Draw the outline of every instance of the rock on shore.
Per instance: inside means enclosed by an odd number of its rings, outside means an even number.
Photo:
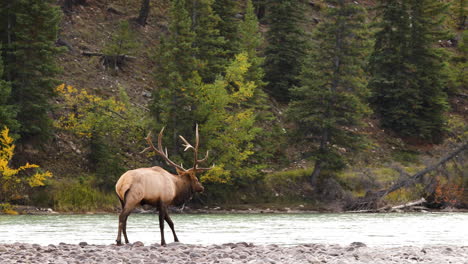
[[[347,246],[315,244],[307,244],[287,247],[275,245],[255,245],[248,243],[232,243],[208,246],[173,243],[163,247],[158,244],[145,245],[141,242],[120,246],[112,245],[88,245],[85,241],[78,244],[68,244],[62,243],[55,245],[41,246],[37,244],[16,243],[12,244],[0,244],[0,263],[128,263],[184,263],[191,264],[214,263],[253,263],[257,264],[290,263],[298,264],[305,263],[314,263],[318,264],[327,263],[343,264],[354,263],[428,263],[441,264],[445,263],[462,264],[468,263],[468,246],[439,246],[417,247],[410,246],[390,248],[374,247],[368,247],[363,243],[355,242]]]

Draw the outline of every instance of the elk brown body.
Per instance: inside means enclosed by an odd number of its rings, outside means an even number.
[[[126,231],[126,225],[128,217],[132,211],[136,206],[148,204],[156,207],[159,212],[159,223],[161,235],[161,244],[165,246],[164,229],[164,221],[166,221],[171,229],[176,242],[179,241],[176,234],[173,223],[167,211],[167,205],[174,205],[179,206],[190,200],[194,193],[199,192],[203,192],[204,189],[196,176],[197,173],[212,169],[210,168],[198,168],[198,163],[205,161],[208,157],[208,151],[204,159],[198,161],[198,147],[199,143],[198,130],[198,125],[196,131],[196,143],[194,147],[181,137],[184,142],[185,150],[193,149],[195,158],[193,167],[189,169],[185,169],[171,161],[168,157],[167,153],[162,150],[162,140],[163,128],[158,136],[158,149],[152,143],[150,134],[146,139],[150,146],[143,151],[152,149],[165,160],[167,164],[175,167],[177,174],[173,174],[160,167],[141,168],[128,171],[121,176],[117,182],[116,187],[116,191],[122,206],[122,210],[119,216],[119,220],[118,233],[116,241],[119,246],[121,243],[121,234],[123,233],[125,239],[125,243],[129,243]]]

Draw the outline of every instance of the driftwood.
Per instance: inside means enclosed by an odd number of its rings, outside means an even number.
[[[406,203],[401,205],[390,207],[390,210],[404,209],[405,208],[423,204],[423,203],[427,201],[423,198],[420,199],[416,201]],[[382,210],[389,209],[384,207],[377,210]]]
[[[403,204],[395,206],[387,206],[376,209],[369,209],[352,211],[348,211],[348,213],[368,213],[389,212],[398,212],[402,209],[411,208],[409,207],[420,210],[428,209],[425,207],[418,206],[426,202],[425,198],[421,198],[421,199]]]
[[[106,67],[111,67],[117,70],[123,66],[126,60],[138,59],[136,57],[127,55],[108,55],[103,53],[82,51],[81,54],[84,56],[90,56],[88,57],[95,56],[100,57],[100,61],[103,66]]]

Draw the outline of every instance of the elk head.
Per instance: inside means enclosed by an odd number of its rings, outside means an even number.
[[[158,136],[158,147],[156,148],[153,143],[151,139],[151,131],[146,138],[149,145],[147,148],[142,151],[142,153],[148,150],[152,149],[165,160],[166,164],[175,168],[178,176],[190,182],[191,188],[193,192],[203,192],[204,188],[200,182],[197,177],[197,173],[207,171],[213,168],[214,166],[207,168],[202,168],[198,167],[198,164],[204,162],[208,159],[209,155],[209,151],[207,151],[205,157],[201,159],[198,159],[199,138],[198,127],[197,123],[196,127],[195,146],[191,145],[183,136],[179,136],[182,140],[184,142],[183,145],[185,147],[184,151],[191,149],[194,151],[194,164],[192,168],[186,169],[182,165],[179,165],[169,159],[166,147],[163,151],[162,141],[164,126],[161,130]]]

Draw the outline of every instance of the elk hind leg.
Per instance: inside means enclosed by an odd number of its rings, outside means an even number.
[[[127,220],[129,215],[130,214],[126,215],[123,223],[123,233],[126,245],[127,243],[128,245],[129,241],[127,235],[126,229],[127,225]]]
[[[117,245],[121,245],[121,234],[123,231],[125,242],[125,243],[129,243],[129,242],[126,231],[127,221],[128,217],[132,211],[136,206],[136,203],[127,201],[127,198],[123,203],[123,207],[119,217],[118,235],[116,241]]]

